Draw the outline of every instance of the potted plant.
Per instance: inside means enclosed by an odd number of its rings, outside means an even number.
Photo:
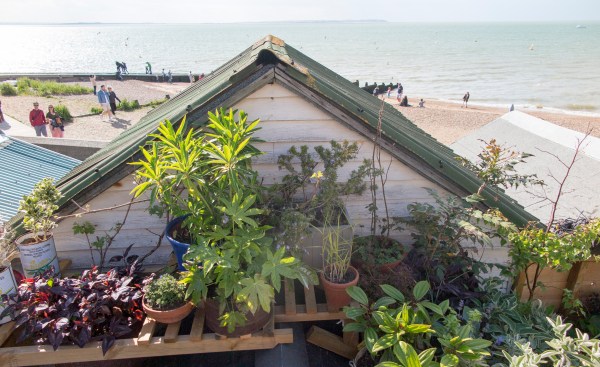
[[[45,178],[35,185],[31,194],[23,196],[19,204],[19,211],[24,213],[23,220],[23,227],[28,232],[16,240],[24,272],[26,277],[32,277],[44,273],[48,269],[52,269],[54,273],[59,273],[59,265],[52,231],[56,225],[52,217],[54,213],[58,208],[57,202],[61,196],[55,186],[52,178]]]
[[[17,325],[23,326],[16,342],[32,341],[36,343],[49,344],[55,350],[64,344],[73,344],[82,347],[90,341],[102,341],[103,355],[113,346],[116,338],[131,335],[136,327],[140,327],[143,318],[142,303],[142,291],[136,283],[132,274],[113,269],[105,273],[99,273],[96,267],[85,271],[77,278],[59,278],[52,274],[50,269],[43,275],[25,279],[19,286],[17,292],[7,297],[7,307],[0,316],[10,315]]]
[[[348,241],[343,238],[340,226],[340,217],[339,215],[333,220],[328,217],[325,218],[325,225],[322,230],[323,240],[322,246],[323,260],[323,270],[319,273],[321,285],[323,286],[326,296],[328,311],[335,312],[350,303],[350,297],[346,291],[346,289],[357,284],[359,279],[359,273],[350,263],[352,252],[352,240]]]
[[[353,239],[353,230],[342,197],[355,194],[360,195],[366,188],[364,181],[366,172],[362,169],[352,171],[346,181],[340,181],[338,170],[357,156],[359,148],[356,143],[330,141],[330,147],[318,146],[314,148],[314,153],[310,152],[308,146],[292,146],[287,153],[278,157],[278,167],[287,171],[281,182],[271,186],[268,190],[265,206],[268,210],[271,224],[275,227],[275,240],[289,249],[292,254],[302,257],[303,261],[315,269],[321,269],[323,264],[322,251],[324,221],[326,216],[339,216],[340,221],[337,226],[344,241]]]
[[[316,281],[316,275],[294,257],[285,256],[285,248],[273,249],[272,238],[265,236],[270,227],[257,223],[256,218],[264,212],[256,206],[257,198],[262,190],[257,181],[258,174],[251,168],[251,159],[261,153],[250,144],[259,119],[247,124],[247,115],[241,110],[237,119],[237,111],[220,109],[215,113],[209,113],[209,123],[204,131],[186,130],[185,119],[177,129],[168,121],[161,125],[155,141],[148,150],[142,148],[146,160],[134,163],[139,166],[138,176],[141,182],[134,190],[137,196],[149,189],[153,203],[161,203],[173,216],[188,215],[180,227],[187,235],[190,245],[186,255],[182,282],[188,285],[186,296],[195,304],[205,306],[206,325],[217,333],[230,336],[247,334],[260,329],[268,321],[275,292],[280,290],[281,283],[284,278],[300,280],[305,286]]]
[[[16,278],[11,265],[11,260],[16,256],[17,252],[13,240],[13,233],[4,222],[0,222],[0,296],[13,294],[16,292],[17,282]],[[10,321],[9,317],[0,318],[0,325]],[[0,314],[4,309],[4,304],[0,298]]]
[[[145,280],[143,303],[144,312],[150,317],[159,322],[167,324],[174,323],[182,320],[191,313],[193,307],[192,303],[187,301],[185,297],[186,292],[186,288],[184,284],[179,282],[170,274],[166,274],[157,279],[154,278],[154,273],[150,277]]]

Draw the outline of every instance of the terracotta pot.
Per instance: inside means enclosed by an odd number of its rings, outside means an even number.
[[[150,317],[158,322],[162,323],[167,324],[175,323],[180,321],[190,314],[194,307],[192,303],[188,302],[182,306],[174,309],[168,310],[156,310],[149,307],[146,303],[144,297],[142,306],[145,313]]]
[[[359,273],[353,266],[349,266],[348,271],[354,274],[353,280],[347,283],[341,284],[332,282],[326,279],[323,272],[319,273],[320,280],[325,292],[328,310],[330,312],[337,312],[341,308],[350,304],[351,298],[347,293],[346,289],[351,286],[357,285],[359,278]]]
[[[235,337],[250,334],[260,330],[270,321],[271,314],[266,312],[260,307],[258,309],[254,315],[249,312],[245,314],[246,322],[244,326],[239,326],[231,333],[228,332],[227,327],[220,327],[219,302],[209,299],[204,302],[205,312],[205,323],[208,328],[217,334],[229,337]]]

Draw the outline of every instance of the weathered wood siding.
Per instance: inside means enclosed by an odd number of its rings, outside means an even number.
[[[287,153],[291,146],[307,145],[314,152],[312,148],[320,145],[328,147],[331,140],[356,142],[360,148],[358,155],[353,161],[346,164],[340,171],[340,181],[345,181],[353,170],[359,167],[366,158],[371,159],[373,145],[371,137],[366,137],[353,130],[293,92],[277,84],[270,84],[260,89],[236,104],[235,108],[246,111],[251,119],[260,118],[262,129],[255,134],[265,142],[256,145],[265,153],[254,161],[254,167],[262,176],[266,185],[279,182],[287,171],[278,169],[277,160],[279,155]],[[387,166],[391,162],[387,183],[385,187],[388,200],[388,207],[392,216],[407,216],[407,204],[415,201],[434,202],[425,188],[429,188],[444,192],[442,188],[395,159],[383,151],[382,156],[383,165]],[[351,196],[345,199],[348,212],[355,226],[355,233],[369,233],[370,215],[366,207],[371,201],[370,194],[367,190],[361,197]],[[400,240],[409,241],[410,237],[406,232],[404,235],[397,234]],[[383,211],[383,204],[381,200],[378,207]],[[317,170],[324,168],[320,165]]]
[[[73,260],[72,268],[85,268],[91,265],[90,253],[86,239],[84,235],[74,235],[72,230],[73,224],[88,221],[96,227],[96,234],[91,236],[91,240],[108,232],[118,223],[123,223],[127,210],[127,205],[117,209],[89,214],[79,217],[66,218],[59,222],[58,227],[54,230],[55,240],[59,258],[69,258]],[[130,253],[142,256],[156,246],[158,237],[149,231],[159,234],[164,231],[166,224],[165,220],[149,214],[147,210],[148,202],[133,204],[123,227],[111,247],[109,258],[113,255],[120,255],[130,244],[135,243]],[[114,207],[125,203],[129,203],[132,197],[130,193],[135,186],[133,177],[129,176],[115,184],[107,190],[90,201],[88,205],[91,210]],[[144,263],[149,264],[165,263],[171,251],[171,246],[164,238],[161,247]],[[99,255],[94,252],[95,261],[99,262]],[[136,201],[146,199],[139,197]]]
[[[285,171],[279,170],[276,163],[279,155],[286,153],[292,145],[329,146],[330,140],[356,142],[360,147],[359,156],[340,170],[340,180],[346,180],[351,171],[357,168],[365,158],[371,158],[373,144],[371,138],[363,136],[296,94],[277,84],[270,84],[258,90],[235,105],[235,108],[246,111],[251,119],[261,118],[260,130],[256,135],[264,141],[256,146],[266,153],[255,160],[254,167],[263,176],[265,185],[277,182],[285,175]],[[417,201],[435,203],[425,188],[430,188],[442,193],[445,192],[439,185],[422,176],[384,152],[382,156],[383,165],[387,166],[391,160],[386,190],[390,215],[395,216],[407,216],[407,204]],[[55,231],[56,241],[60,256],[72,258],[74,267],[85,267],[89,265],[89,252],[84,236],[72,234],[73,222],[87,220],[96,225],[97,233],[101,234],[113,227],[115,223],[122,221],[126,211],[124,207],[116,210],[63,220]],[[112,254],[117,254],[132,243],[136,243],[133,253],[142,254],[148,251],[156,242],[156,236],[149,232],[159,233],[164,230],[164,221],[146,212],[147,204],[137,204],[132,209],[125,225],[113,246],[117,250]],[[130,192],[134,185],[132,177],[128,177],[95,198],[89,204],[92,209],[108,207],[130,201]],[[347,210],[355,226],[355,233],[369,233],[370,219],[369,213],[366,207],[370,201],[370,193],[366,192],[361,197],[346,197]],[[164,262],[172,249],[165,239],[161,248],[147,263],[156,263]],[[494,251],[493,259],[504,263],[506,259],[505,251]],[[395,233],[398,239],[408,243],[412,242],[409,233]],[[380,210],[384,209],[380,201]]]

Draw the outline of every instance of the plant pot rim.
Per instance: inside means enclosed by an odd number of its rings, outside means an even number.
[[[322,280],[326,281],[328,283],[335,285],[344,285],[352,283],[353,281],[359,277],[359,272],[354,266],[350,265],[348,266],[348,270],[347,272],[351,270],[354,272],[355,276],[349,281],[345,283],[337,283],[332,281],[328,279],[327,278],[324,273],[324,270],[318,271],[321,276]],[[324,268],[327,269],[328,267]]]
[[[165,310],[154,309],[147,304],[145,300],[145,294],[142,298],[142,303],[143,307],[155,312],[159,313],[160,312],[167,312],[179,309],[185,307],[186,307],[189,305],[193,305],[191,301],[188,301],[184,303],[180,306],[174,308],[170,308]]]
[[[53,237],[53,232],[45,232],[42,231],[38,232],[28,232],[18,237],[14,240],[18,247],[19,246],[29,246],[36,245],[49,241],[54,238]],[[46,240],[42,240],[37,242],[29,243],[25,243],[27,244],[21,243],[21,242],[27,239],[32,238],[39,234],[43,234],[47,236]]]

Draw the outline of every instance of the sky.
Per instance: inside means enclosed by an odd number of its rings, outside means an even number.
[[[222,1],[188,0],[0,0],[0,23],[61,23],[84,22],[123,23],[217,23],[318,20],[383,20],[393,22],[480,22],[503,21],[600,21],[600,0],[394,0],[306,0],[296,1],[274,0],[226,0]]]

